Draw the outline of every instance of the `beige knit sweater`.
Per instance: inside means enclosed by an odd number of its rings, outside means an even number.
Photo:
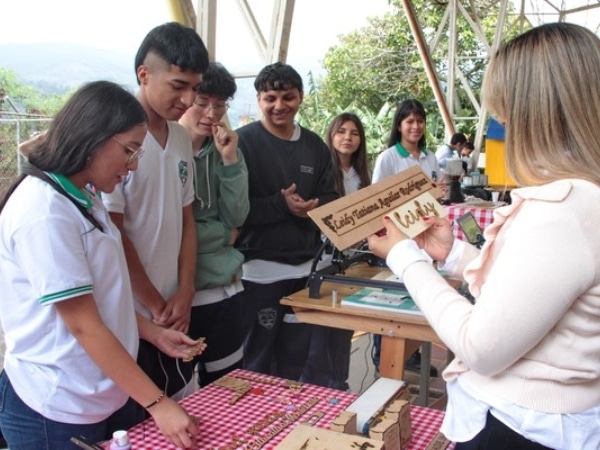
[[[493,224],[485,230],[486,243],[481,252],[467,244],[455,243],[464,246],[455,275],[463,276],[476,300],[474,306],[456,292],[427,262],[419,261],[400,267],[393,266],[407,255],[399,256],[406,241],[397,244],[388,255],[388,264],[395,273],[401,272],[408,289],[438,335],[455,354],[456,358],[444,372],[444,379],[451,380],[458,376],[464,377],[479,388],[527,408],[548,413],[575,413],[600,405],[600,187],[586,181],[573,179],[554,182],[543,186],[517,189],[511,193],[514,204],[495,210]]]

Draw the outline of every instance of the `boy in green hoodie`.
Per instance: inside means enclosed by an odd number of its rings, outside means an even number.
[[[197,338],[203,335],[210,344],[207,349],[198,359],[199,380],[202,387],[241,366],[243,353],[243,336],[241,320],[241,305],[237,294],[243,290],[241,279],[244,256],[233,247],[238,228],[243,224],[249,211],[248,184],[247,168],[242,154],[237,146],[238,140],[237,133],[229,128],[223,119],[228,107],[227,101],[232,98],[236,90],[236,84],[231,74],[220,64],[211,62],[208,69],[204,74],[194,102],[178,122],[187,129],[192,141],[194,152],[194,184],[195,198],[193,206],[198,241],[195,280],[196,293],[193,299],[189,334]]]

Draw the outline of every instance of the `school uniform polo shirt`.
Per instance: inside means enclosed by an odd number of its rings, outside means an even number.
[[[380,153],[376,160],[372,180],[374,184],[388,177],[396,174],[414,166],[420,166],[426,175],[435,181],[440,175],[440,168],[434,153],[428,151],[422,148],[418,159],[415,159],[399,142],[397,144]]]
[[[111,194],[102,194],[102,201],[109,212],[123,214],[123,225],[127,235],[133,244],[149,279],[164,299],[168,299],[179,287],[179,257],[183,236],[183,208],[194,201],[193,176],[194,176],[192,143],[188,133],[182,126],[175,122],[167,122],[169,129],[168,137],[164,150],[151,133],[147,133],[142,145],[145,151],[144,156],[139,160],[137,170],[130,172]],[[138,312],[151,320],[153,314],[138,300],[136,306]]]
[[[51,175],[73,199],[86,208],[102,226],[104,231],[95,228],[67,197],[42,180],[29,175],[19,186],[10,198],[0,216],[0,317],[6,340],[5,369],[17,394],[30,407],[48,419],[62,422],[87,424],[102,421],[124,404],[128,397],[95,364],[67,328],[53,305],[87,294],[93,295],[103,321],[132,356],[136,358],[139,338],[127,267],[118,230],[112,223],[100,200],[87,190],[79,190],[66,177]]]

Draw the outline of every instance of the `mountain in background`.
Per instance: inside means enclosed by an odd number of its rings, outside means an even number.
[[[86,82],[103,79],[119,83],[134,93],[138,90],[134,68],[134,54],[119,53],[109,50],[74,44],[40,43],[42,44],[0,44],[0,67],[16,72],[20,82],[30,86],[45,94],[63,94],[82,85]],[[256,93],[253,86],[253,79],[237,79],[238,89],[228,112],[229,123],[235,128],[258,116],[256,104]]]
[[[123,54],[108,50],[95,48],[76,44],[43,43],[39,44],[0,44],[0,66],[16,73],[22,83],[29,85],[44,93],[53,94],[62,94],[87,82],[102,79],[111,81],[124,85],[132,91],[136,90],[134,66],[134,55]]]

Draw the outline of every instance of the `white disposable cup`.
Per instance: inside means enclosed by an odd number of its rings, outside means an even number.
[[[499,201],[499,197],[500,193],[499,191],[492,191],[491,193],[492,197],[492,201],[494,202],[498,202]]]

